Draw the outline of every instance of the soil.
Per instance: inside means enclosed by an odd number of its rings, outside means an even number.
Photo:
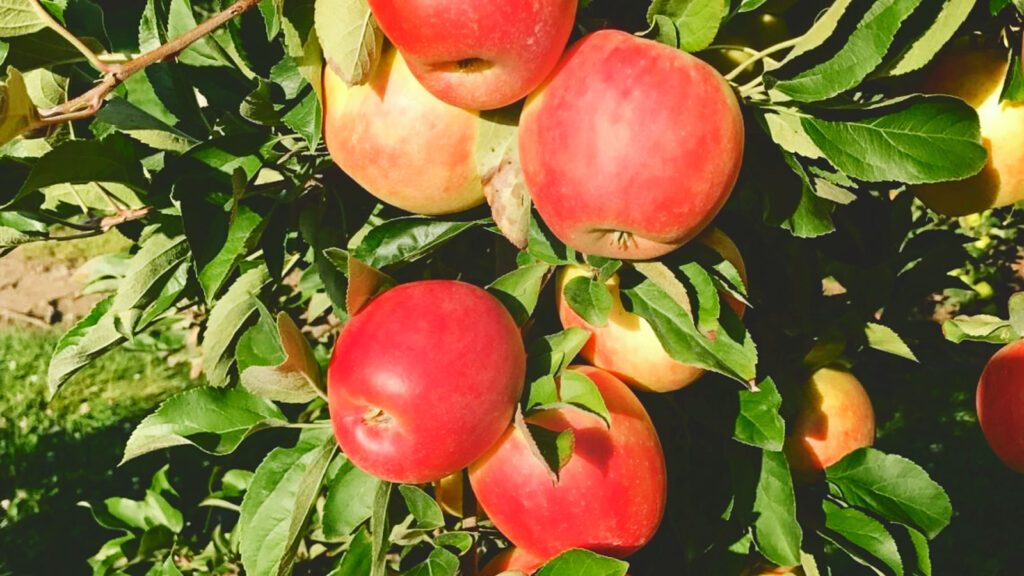
[[[100,299],[101,295],[81,294],[81,285],[74,277],[76,267],[63,260],[44,257],[28,257],[21,249],[17,249],[0,259],[0,324],[27,324],[43,327],[59,324],[71,324],[87,314]]]

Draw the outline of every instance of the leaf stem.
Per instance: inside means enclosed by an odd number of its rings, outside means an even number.
[[[387,512],[392,486],[390,482],[383,481],[379,484],[374,498],[374,505],[370,523],[372,538],[372,562],[370,576],[385,576],[388,545],[387,521],[388,517]]]
[[[75,36],[53,17],[45,7],[41,4],[40,0],[29,0],[33,9],[37,14],[46,24],[50,28],[59,34],[66,40],[86,58],[93,67],[102,72],[108,73],[110,70],[109,66],[101,60],[99,56],[93,51],[81,40]]]
[[[740,74],[749,66],[776,52],[790,48],[796,45],[802,39],[802,35],[777,44],[755,53],[749,58],[724,76],[726,80],[730,81],[734,79]]]

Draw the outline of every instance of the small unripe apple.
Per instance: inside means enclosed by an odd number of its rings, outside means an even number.
[[[1007,466],[1016,471],[1024,473],[1024,340],[1005,345],[986,364],[978,385],[976,397],[976,405],[979,422],[990,447]]]
[[[500,108],[523,98],[541,83],[558,62],[572,31],[578,0],[370,0],[369,4],[381,28],[407,60],[412,71],[427,90],[446,102],[465,108],[477,110]]]
[[[694,382],[704,373],[703,369],[682,363],[672,358],[665,350],[648,321],[624,308],[619,291],[619,279],[616,274],[607,280],[606,285],[614,301],[605,326],[592,326],[574,311],[564,298],[563,289],[572,279],[590,274],[587,270],[578,266],[567,266],[559,273],[556,291],[558,310],[563,327],[581,327],[587,329],[592,335],[580,353],[587,361],[618,376],[633,388],[650,392],[668,392],[682,388]],[[746,282],[745,266],[737,248],[730,238],[717,228],[708,228],[696,240],[712,248],[736,267],[742,278]],[[745,308],[742,302],[727,294],[722,294],[722,302],[742,317]]]
[[[870,399],[862,385],[851,373],[826,367],[816,371],[803,387],[800,410],[785,442],[785,453],[795,475],[807,478],[842,459],[846,455],[859,448],[872,446],[875,434],[875,419]]]
[[[386,51],[368,83],[350,87],[327,66],[324,72],[324,138],[332,158],[347,174],[378,199],[409,212],[432,215],[459,212],[481,204],[485,197],[475,158],[478,115],[442,102],[425,90],[412,75],[402,58],[392,49]]]
[[[1006,50],[979,48],[965,44],[954,45],[932,65],[922,91],[928,93],[951,95],[962,99],[977,110],[980,121],[982,142],[989,154],[988,162],[979,173],[964,180],[912,186],[911,190],[932,210],[950,216],[961,216],[1015,203],[1024,199],[1024,103],[999,102],[1010,59]]]
[[[676,49],[620,31],[604,30],[589,34],[572,46],[546,82],[528,100],[520,120],[519,149],[525,180],[537,210],[552,232],[567,245],[585,254],[626,259],[646,259],[659,257],[698,235],[708,225],[728,199],[738,175],[743,154],[744,131],[740,108],[731,87],[715,69],[696,57]]]
[[[528,576],[532,574],[545,563],[545,560],[537,557],[519,548],[511,547],[497,554],[482,570],[477,576],[495,576],[507,572],[517,572],[525,576]]]
[[[539,461],[518,429],[511,427],[487,453],[470,467],[470,482],[480,504],[498,529],[517,546],[537,557],[547,560],[570,548],[585,548],[601,554],[624,557],[636,552],[652,538],[660,523],[666,503],[666,472],[664,456],[656,431],[643,406],[627,386],[608,372],[587,366],[569,368],[587,376],[595,383],[611,415],[611,425],[608,429],[599,418],[573,409],[548,410],[529,417],[528,422],[558,432],[571,428],[576,436],[572,459],[560,470],[557,484],[553,482],[543,463]]]
[[[329,409],[337,441],[348,458],[358,467],[380,479],[404,483],[427,483],[457,472],[481,456],[506,431],[521,393],[525,372],[525,353],[518,326],[502,304],[482,288],[456,281],[430,280],[400,285],[375,298],[348,321],[337,340],[327,373]]]

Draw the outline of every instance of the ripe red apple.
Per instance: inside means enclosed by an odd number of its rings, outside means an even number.
[[[333,160],[359,184],[378,199],[407,211],[423,214],[442,214],[462,211],[482,203],[485,197],[475,158],[478,115],[442,102],[425,90],[412,75],[402,58],[393,49],[386,51],[368,83],[350,87],[327,66],[324,73],[324,138]]]
[[[851,373],[830,368],[821,368],[813,374],[802,390],[801,408],[786,440],[785,452],[790,465],[796,475],[807,477],[837,462],[854,450],[873,445],[875,433],[875,419],[870,399],[862,385]]]
[[[597,418],[572,409],[548,410],[529,418],[532,423],[557,432],[571,427],[575,434],[575,448],[571,459],[561,471],[558,483],[554,484],[543,464],[534,456],[521,433],[511,426],[498,442],[469,468],[470,482],[479,502],[498,529],[517,546],[545,560],[571,548],[585,548],[606,555],[625,557],[640,549],[653,537],[661,521],[666,501],[666,471],[664,457],[657,433],[643,406],[627,386],[608,372],[588,366],[571,367],[595,382],[611,414],[610,430]]]
[[[381,28],[407,60],[412,71],[427,90],[446,102],[465,108],[477,110],[500,108],[523,98],[541,83],[558,62],[572,31],[578,0],[370,0],[369,4]]]
[[[483,454],[506,431],[521,393],[525,372],[525,353],[518,327],[501,303],[482,288],[456,281],[430,280],[401,285],[381,294],[349,320],[337,340],[327,374],[330,416],[339,445],[354,465],[379,478],[395,482],[422,483],[434,481],[464,468]]]
[[[1009,64],[1009,55],[1005,49],[983,49],[968,43],[955,44],[931,65],[929,74],[922,89],[926,93],[945,94],[960,98],[976,109],[980,120],[982,142],[989,154],[988,162],[978,174],[962,180],[914,186],[910,188],[931,210],[950,216],[961,216],[1015,203],[1024,199],[1024,122],[1024,104],[999,101]]]
[[[548,80],[528,100],[520,121],[519,147],[524,177],[540,216],[560,240],[585,254],[628,259],[653,259],[679,247],[707,226],[727,200],[738,175],[743,154],[744,130],[739,106],[730,86],[712,66],[682,51],[620,31],[603,30],[584,37],[571,47]]]
[[[530,575],[544,564],[545,560],[537,557],[519,548],[514,547],[510,547],[497,555],[485,566],[478,576],[495,576],[507,572],[517,572],[526,576]]]
[[[985,367],[977,387],[976,404],[979,422],[990,447],[1007,466],[1016,471],[1024,473],[1024,339],[1004,346],[989,361]]]
[[[678,362],[667,353],[647,320],[624,309],[619,292],[619,279],[616,274],[607,280],[606,285],[613,297],[613,305],[606,324],[594,327],[577,314],[563,297],[563,289],[571,279],[590,274],[584,267],[568,266],[559,272],[556,294],[559,315],[564,328],[578,326],[588,330],[592,335],[580,353],[586,360],[598,367],[611,372],[635,389],[651,392],[668,392],[682,388],[694,382],[704,373],[703,369]],[[729,237],[716,228],[708,228],[696,240],[712,248],[737,268],[746,283],[745,265],[737,248]],[[722,294],[722,301],[741,317],[745,308],[742,302],[727,294]]]

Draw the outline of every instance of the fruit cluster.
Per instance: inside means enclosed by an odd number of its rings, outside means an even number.
[[[709,64],[685,52],[619,31],[605,30],[588,34],[567,49],[577,0],[478,2],[458,6],[426,0],[370,0],[374,15],[391,42],[367,83],[350,87],[329,69],[325,73],[325,139],[336,163],[374,196],[397,207],[424,215],[458,212],[485,202],[484,186],[474,158],[479,111],[507,106],[527,96],[519,118],[518,151],[526,186],[543,221],[564,244],[586,255],[631,260],[659,258],[693,239],[720,254],[746,280],[743,260],[736,245],[711,223],[728,198],[737,179],[744,149],[744,126],[738,102],[728,82]],[[568,406],[528,415],[526,424],[553,432],[574,431],[572,456],[553,482],[534,442],[512,419],[523,391],[527,360],[519,327],[498,300],[480,288],[457,281],[434,280],[409,283],[383,293],[352,317],[338,338],[328,373],[330,411],[338,442],[352,463],[382,479],[407,483],[438,482],[438,495],[451,511],[460,511],[463,468],[483,512],[516,547],[495,558],[484,574],[515,570],[529,573],[566,549],[582,548],[625,558],[645,545],[658,529],[666,504],[666,463],[656,429],[632,388],[646,392],[677,391],[698,379],[704,370],[677,361],[667,353],[646,320],[622,306],[615,273],[605,281],[614,305],[604,326],[591,325],[564,300],[564,287],[575,278],[594,275],[588,267],[567,265],[557,277],[558,310],[564,328],[581,327],[591,332],[581,356],[593,365],[568,368],[594,383],[611,417],[608,422]],[[795,471],[810,476],[874,439],[874,416],[866,392],[851,374],[826,368],[816,372],[806,385],[804,406],[785,448]],[[740,317],[745,304],[723,292],[722,299]]]

